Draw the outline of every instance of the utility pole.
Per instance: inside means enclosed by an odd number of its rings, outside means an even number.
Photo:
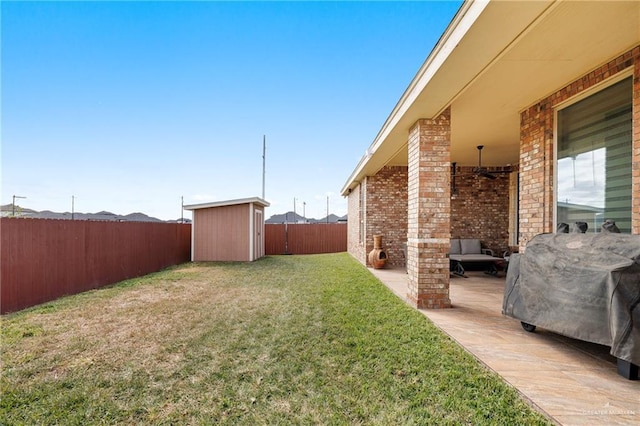
[[[12,208],[12,217],[15,217],[15,213],[16,199],[25,199],[28,197],[23,196],[13,195]]]
[[[307,202],[303,201],[303,222],[306,223],[306,203]]]
[[[71,219],[74,220],[74,214],[75,212],[74,207],[75,201],[75,197],[76,196],[72,195],[72,204],[71,215],[72,213]]]
[[[181,196],[181,223],[184,223],[184,203],[183,196]]]

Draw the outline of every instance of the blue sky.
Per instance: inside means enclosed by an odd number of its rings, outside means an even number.
[[[121,215],[139,211],[166,220],[180,217],[181,196],[186,204],[259,196],[262,190],[262,139],[267,139],[266,198],[271,204],[266,216],[293,210],[294,197],[299,214],[304,202],[306,217],[325,217],[328,195],[331,213],[347,214],[346,200],[338,193],[404,91],[459,8],[461,2],[84,2],[1,2],[2,163],[2,204],[11,203],[13,195],[27,196],[17,204],[37,210],[70,211],[74,195],[76,212],[110,211]]]

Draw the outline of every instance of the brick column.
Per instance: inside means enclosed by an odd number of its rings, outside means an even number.
[[[447,308],[451,306],[449,294],[449,260],[447,256],[450,246],[450,107],[438,117],[418,120],[409,131],[408,148],[408,237],[407,246],[408,298],[418,309],[431,308]]]
[[[554,185],[553,168],[554,164],[553,157],[553,123],[554,109],[551,103],[551,98],[547,98],[521,113],[520,127],[521,131],[520,148],[520,184],[519,201],[520,251],[523,252],[528,241],[537,234],[553,232],[553,201]]]

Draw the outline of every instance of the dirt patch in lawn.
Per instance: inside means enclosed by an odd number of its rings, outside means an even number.
[[[34,368],[29,372],[41,371],[44,364],[51,379],[63,379],[69,372],[96,369],[118,371],[124,365],[132,365],[161,375],[174,369],[185,358],[180,346],[203,332],[201,325],[237,321],[245,307],[255,307],[255,296],[242,287],[234,284],[232,271],[208,266],[185,266],[173,269],[164,276],[138,280],[134,287],[101,290],[93,292],[90,302],[76,308],[38,313],[37,309],[28,318],[30,333],[13,332],[14,336],[5,338],[5,365],[32,363]],[[11,328],[11,319],[7,320],[3,327]],[[264,293],[260,298],[263,303],[267,302]]]

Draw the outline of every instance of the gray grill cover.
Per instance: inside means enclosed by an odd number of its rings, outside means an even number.
[[[599,233],[595,234],[544,234],[534,237],[527,245],[524,254],[511,256],[509,264],[503,301],[503,314],[572,338],[610,346],[612,356],[640,366],[640,235]]]

